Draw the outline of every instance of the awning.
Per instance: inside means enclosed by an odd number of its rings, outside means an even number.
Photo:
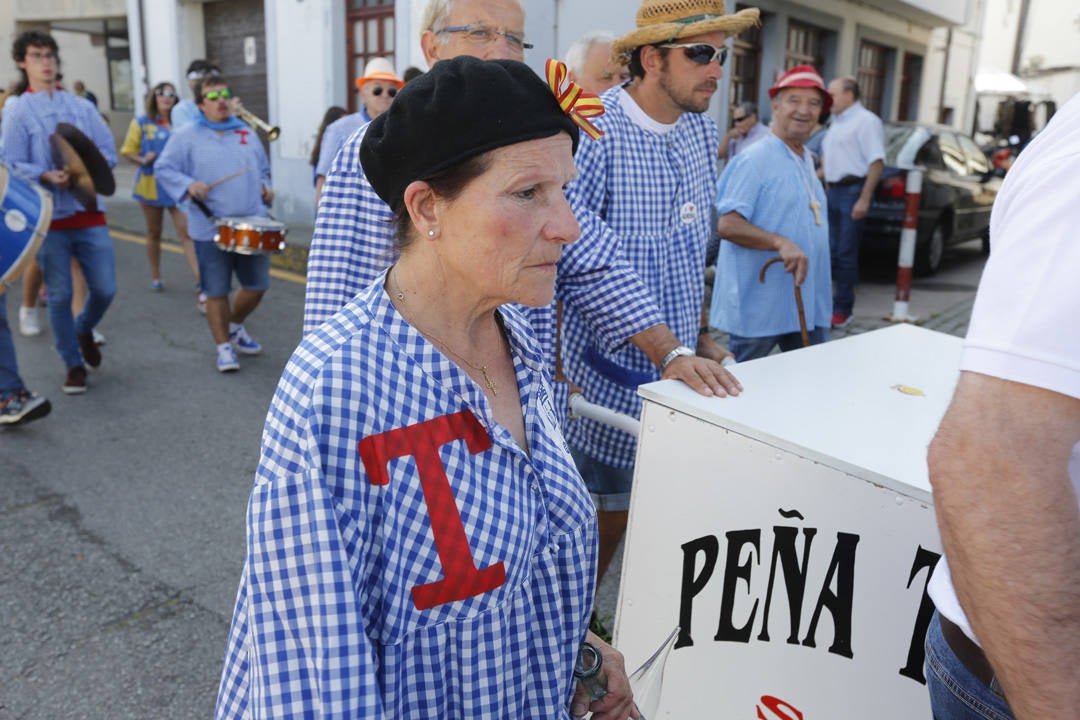
[[[1020,78],[1008,72],[991,68],[981,68],[976,72],[974,83],[976,92],[984,94],[1017,95],[1023,95],[1029,92],[1027,84]]]

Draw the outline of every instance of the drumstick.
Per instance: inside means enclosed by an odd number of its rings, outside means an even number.
[[[233,179],[246,173],[249,171],[249,168],[245,168],[222,178],[208,185],[208,190],[213,188],[229,180]]]

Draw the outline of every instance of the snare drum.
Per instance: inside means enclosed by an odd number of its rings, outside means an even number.
[[[214,237],[214,241],[222,250],[244,254],[279,253],[285,249],[285,236],[287,231],[284,224],[269,218],[254,216],[234,216],[217,219],[217,233]]]
[[[0,162],[0,294],[4,293],[8,287],[19,279],[25,265],[32,257],[43,241],[52,218],[52,195],[37,184],[9,170],[7,166]]]

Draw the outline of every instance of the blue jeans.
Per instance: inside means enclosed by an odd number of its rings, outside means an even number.
[[[573,460],[591,495],[598,512],[611,511],[627,511],[629,508],[633,475],[633,469],[618,468],[599,461],[571,445],[569,446]]]
[[[84,365],[77,339],[78,335],[92,332],[110,305],[116,293],[115,259],[111,237],[105,225],[81,229],[49,231],[37,256],[47,288],[48,313],[57,349],[68,369]],[[71,260],[74,256],[86,277],[88,296],[82,311],[77,318],[73,316],[71,308],[72,294]]]
[[[737,362],[756,359],[769,355],[775,346],[779,346],[782,353],[802,347],[801,332],[797,332],[761,337],[747,337],[730,334],[729,339],[729,349],[735,356]],[[811,345],[821,344],[830,340],[830,332],[828,327],[817,327],[807,330]]]
[[[234,272],[242,288],[254,291],[264,291],[269,288],[270,274],[270,258],[268,254],[247,254],[224,251],[213,241],[195,241],[195,246],[202,290],[210,298],[219,298],[228,296],[231,289],[232,276]]]
[[[930,697],[934,720],[1013,720],[1013,715],[999,688],[987,686],[970,673],[952,651],[942,633],[938,614],[936,610],[926,635],[925,646],[927,687]]]
[[[0,398],[5,398],[14,392],[24,389],[25,386],[18,372],[15,350],[12,334],[6,316],[6,294],[0,294]]]
[[[858,260],[864,220],[856,221],[852,219],[851,212],[862,190],[860,182],[850,185],[829,187],[827,195],[832,277],[835,288],[833,303],[833,312],[847,316],[852,314],[855,297],[855,289],[858,284]]]

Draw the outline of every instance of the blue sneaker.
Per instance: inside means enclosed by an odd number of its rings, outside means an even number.
[[[25,389],[13,393],[6,398],[0,401],[0,425],[18,425],[44,417],[51,411],[51,404],[47,399]]]
[[[262,350],[261,345],[247,334],[244,327],[242,326],[230,333],[230,341],[239,353],[247,355],[258,355]]]
[[[239,371],[240,367],[236,354],[231,344],[225,344],[217,349],[217,370],[222,373]]]

